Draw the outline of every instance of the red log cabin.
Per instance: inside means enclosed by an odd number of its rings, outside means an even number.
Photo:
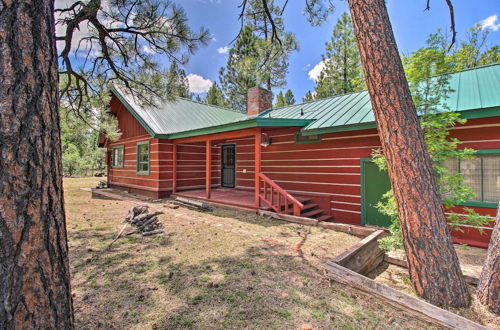
[[[108,152],[108,186],[159,198],[167,197],[174,194],[254,210],[261,208],[327,221],[351,224],[387,227],[391,220],[378,212],[374,206],[390,187],[387,173],[379,171],[371,159],[372,151],[381,147],[368,93],[363,91],[273,109],[271,92],[256,86],[248,91],[247,113],[182,99],[161,104],[156,107],[139,105],[132,96],[117,88],[112,90],[110,112],[117,117],[121,138],[116,141],[102,141]],[[500,198],[500,64],[449,74],[450,93],[443,103],[450,110],[459,112],[468,121],[451,129],[451,137],[461,140],[460,148],[468,147],[477,150],[477,157],[464,161],[449,160],[448,166],[462,173],[467,183],[476,193],[476,197],[458,208],[469,207],[493,218]],[[488,225],[481,232],[474,228],[462,225],[461,231],[452,230],[453,241],[486,248],[492,231]]]

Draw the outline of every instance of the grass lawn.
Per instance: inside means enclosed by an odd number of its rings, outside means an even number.
[[[393,308],[348,287],[327,281],[323,275],[323,264],[327,258],[340,253],[357,242],[359,238],[342,233],[267,219],[248,212],[217,208],[210,212],[203,213],[183,208],[172,210],[158,203],[158,208],[166,213],[160,217],[165,226],[165,234],[151,237],[133,235],[121,238],[109,250],[105,249],[123,226],[122,220],[134,203],[121,201],[92,199],[89,193],[79,188],[95,186],[100,178],[64,179],[73,294],[77,329],[165,329],[180,328],[216,329],[224,328],[279,329],[333,328],[364,329],[383,328],[428,328],[429,324],[415,320]]]

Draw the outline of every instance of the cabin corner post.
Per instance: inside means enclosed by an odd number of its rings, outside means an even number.
[[[175,194],[177,189],[177,144],[174,142],[172,145],[172,193]]]
[[[206,199],[210,199],[211,195],[211,164],[212,160],[211,145],[211,140],[206,140]]]
[[[255,135],[255,206],[256,208],[260,208],[260,184],[261,162],[261,133],[258,129]]]

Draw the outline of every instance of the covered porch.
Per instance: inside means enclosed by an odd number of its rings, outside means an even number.
[[[173,140],[172,175],[172,194],[181,196],[251,209],[272,209],[277,212],[289,213],[300,216],[301,210],[304,206],[300,201],[292,196],[261,172],[262,153],[261,155],[262,142],[266,137],[259,126],[240,130],[180,138]],[[179,157],[181,148],[187,144],[197,144],[198,152],[197,166],[201,167],[204,161],[204,176],[204,189],[200,189],[200,179],[195,187],[183,187],[181,183],[186,179],[178,177],[183,171],[179,171],[180,163]],[[235,139],[242,139],[246,141],[245,152],[241,152],[247,157],[247,163],[252,157],[253,167],[248,163],[239,175],[244,175],[245,187],[238,187],[236,180],[237,167],[235,154],[240,152],[233,149],[229,154],[222,152],[224,146],[231,145]],[[229,185],[225,184],[227,175],[224,171],[224,164],[228,158],[233,157],[232,164],[234,171],[234,183]],[[220,169],[216,164],[219,163]]]
[[[176,193],[176,195],[189,198],[200,200],[205,200],[219,204],[234,206],[251,209],[256,209],[254,192],[246,190],[231,188],[217,187],[211,188],[211,194],[209,199],[206,198],[206,193],[205,189],[187,190]]]

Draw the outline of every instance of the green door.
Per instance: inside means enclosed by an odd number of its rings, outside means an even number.
[[[361,165],[362,184],[361,188],[362,214],[362,218],[363,224],[381,227],[388,227],[391,223],[390,217],[382,214],[375,207],[385,193],[391,188],[389,178],[387,172],[384,171],[380,171],[376,164],[369,160],[364,160],[363,158]]]

